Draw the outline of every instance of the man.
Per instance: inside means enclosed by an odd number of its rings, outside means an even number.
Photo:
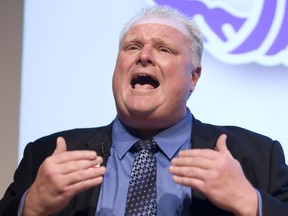
[[[268,138],[237,127],[223,127],[204,124],[193,117],[186,105],[188,98],[194,90],[201,73],[202,37],[196,26],[185,16],[167,7],[154,7],[144,11],[126,25],[121,35],[119,52],[113,78],[113,89],[117,111],[117,116],[111,125],[93,129],[80,129],[62,132],[45,137],[27,145],[23,158],[15,174],[14,181],[9,187],[1,202],[0,211],[1,215],[41,215],[121,215],[128,214],[126,202],[130,188],[130,174],[136,154],[132,145],[140,139],[154,138],[158,150],[155,154],[157,166],[157,196],[156,201],[157,215],[277,215],[288,215],[288,168],[285,162],[283,151],[279,143]]]

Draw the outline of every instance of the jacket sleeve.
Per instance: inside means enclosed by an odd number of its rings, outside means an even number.
[[[21,199],[25,192],[32,184],[36,176],[39,166],[37,165],[43,163],[39,161],[37,162],[33,161],[31,144],[28,144],[25,149],[24,152],[24,156],[15,172],[14,176],[14,180],[9,186],[0,202],[0,215],[3,216],[12,216],[17,215],[17,214]]]
[[[269,178],[269,189],[267,193],[263,190],[259,190],[261,194],[262,200],[262,210],[263,216],[269,216],[273,215],[282,216],[288,216],[288,168],[285,162],[285,158],[283,150],[279,142],[274,141],[271,153],[270,162],[270,167],[268,167],[270,175]]]

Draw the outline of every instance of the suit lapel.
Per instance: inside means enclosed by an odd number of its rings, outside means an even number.
[[[204,124],[198,120],[193,117],[192,132],[192,148],[195,149],[215,149],[216,143],[217,140],[220,135],[221,134],[217,131],[213,129],[212,125],[206,124]]]
[[[94,137],[86,142],[86,145],[87,149],[96,151],[98,155],[102,156],[104,160],[102,166],[106,166],[107,161],[108,157],[110,154],[110,150],[112,143],[111,138],[112,124],[109,125],[101,128],[96,132],[95,137]],[[101,187],[101,185],[100,185],[93,188],[87,190],[77,195],[75,198],[74,204],[75,208],[75,215],[81,215],[90,216],[95,215],[96,209]]]

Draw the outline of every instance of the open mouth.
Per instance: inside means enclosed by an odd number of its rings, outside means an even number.
[[[132,79],[131,84],[131,86],[134,90],[136,86],[149,86],[154,89],[155,87],[156,89],[159,85],[159,82],[154,78],[148,75],[138,75]]]

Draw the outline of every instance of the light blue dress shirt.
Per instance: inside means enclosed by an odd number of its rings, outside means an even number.
[[[157,215],[166,216],[186,215],[191,209],[190,203],[191,197],[191,188],[174,183],[172,176],[168,171],[172,159],[178,155],[179,151],[190,148],[191,133],[192,127],[192,114],[188,108],[184,118],[176,124],[153,137],[161,150],[156,153],[157,169]],[[116,118],[113,123],[112,132],[112,147],[110,152],[111,154],[107,162],[107,171],[104,177],[97,206],[96,215],[104,216],[123,215],[125,214],[125,207],[130,175],[135,155],[129,151],[132,146],[139,138],[135,137],[128,132],[126,128],[116,116]]]

